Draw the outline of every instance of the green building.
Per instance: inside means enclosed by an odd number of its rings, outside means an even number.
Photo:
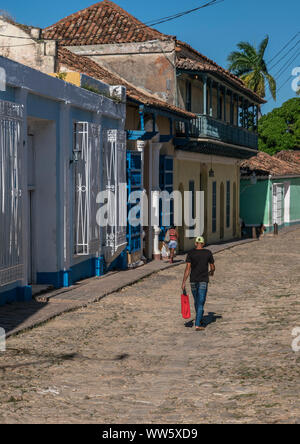
[[[271,231],[276,222],[280,228],[298,223],[300,223],[300,152],[290,152],[282,152],[273,157],[261,151],[257,156],[243,162],[242,161],[241,168],[240,201],[240,216],[245,225],[247,232],[253,227],[259,227],[262,223],[266,227],[267,231]]]

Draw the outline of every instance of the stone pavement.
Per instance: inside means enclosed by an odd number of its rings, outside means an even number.
[[[107,275],[100,278],[93,278],[82,281],[69,288],[52,291],[42,295],[33,301],[25,303],[18,303],[10,304],[0,307],[0,327],[5,329],[7,337],[25,330],[31,328],[35,327],[63,313],[87,306],[88,304],[96,302],[111,294],[137,282],[142,279],[160,271],[169,268],[180,265],[184,260],[185,256],[177,256],[174,264],[172,265],[165,261],[153,261],[140,268],[113,273]],[[214,253],[246,243],[253,242],[252,238],[215,245],[208,246]]]
[[[192,321],[185,323],[180,316],[180,287],[185,264],[161,271],[88,306],[62,315],[36,328],[7,339],[7,352],[0,354],[0,423],[153,423],[174,424],[210,423],[300,423],[300,353],[292,350],[293,330],[300,325],[299,313],[300,299],[300,229],[275,238],[267,236],[261,241],[222,251],[216,255],[216,274],[211,281],[205,313],[206,331],[199,333],[195,332]]]

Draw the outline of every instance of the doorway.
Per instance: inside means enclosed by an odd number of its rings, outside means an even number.
[[[279,227],[283,224],[284,210],[284,189],[283,184],[274,184],[273,187],[273,224],[277,223]]]

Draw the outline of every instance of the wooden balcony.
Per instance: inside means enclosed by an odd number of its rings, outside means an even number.
[[[198,115],[198,118],[192,120],[190,124],[189,133],[189,137],[200,139],[205,138],[221,141],[225,143],[241,146],[253,149],[258,149],[258,135],[254,132],[241,127],[234,126],[225,122],[206,115]]]

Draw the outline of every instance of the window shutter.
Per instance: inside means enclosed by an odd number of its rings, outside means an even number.
[[[127,226],[127,194],[126,171],[126,132],[121,130],[103,130],[103,167],[104,189],[115,193],[115,200],[108,199],[108,217],[112,223],[107,225],[105,231],[104,254],[106,263],[109,264],[114,261],[127,246],[126,236]]]
[[[97,195],[101,190],[101,156],[100,133],[100,125],[86,122],[76,122],[75,127],[74,168],[75,184],[75,203],[74,208],[75,226],[75,255],[87,255],[99,253],[101,248],[100,229],[96,221],[96,199]]]

